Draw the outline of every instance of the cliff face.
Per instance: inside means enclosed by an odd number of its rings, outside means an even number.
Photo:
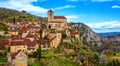
[[[101,38],[97,35],[98,34],[93,31],[92,30],[91,28],[86,25],[82,23],[69,23],[71,24],[73,28],[77,28],[80,34],[80,36],[81,36],[83,41],[82,42],[82,43],[87,45],[90,46],[101,46],[102,45]]]

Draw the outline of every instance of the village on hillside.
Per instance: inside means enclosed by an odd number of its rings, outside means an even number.
[[[5,39],[1,39],[0,42],[1,43],[0,48],[0,52],[5,52],[7,48],[8,50],[7,58],[8,62],[8,66],[28,66],[28,55],[32,53],[37,52],[40,47],[41,49],[41,51],[49,51],[55,49],[53,48],[58,48],[58,47],[62,40],[62,42],[71,42],[71,39],[69,38],[73,37],[78,40],[79,40],[79,36],[80,37],[77,29],[75,29],[73,30],[67,23],[67,18],[63,16],[55,16],[53,11],[52,10],[48,10],[48,18],[46,22],[44,21],[43,23],[41,20],[37,19],[33,22],[28,21],[24,21],[18,22],[14,21],[13,23],[5,23],[8,27],[8,33],[5,33],[5,31],[0,31],[0,35],[2,35],[6,37]],[[72,50],[70,50],[64,49],[68,52],[72,52]]]

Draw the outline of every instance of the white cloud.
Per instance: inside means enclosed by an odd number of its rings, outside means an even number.
[[[80,17],[77,15],[67,15],[69,16],[64,16],[69,19],[75,19]]]
[[[66,1],[73,2],[79,2],[77,1],[86,2],[104,2],[111,1],[115,1],[113,0],[68,0]],[[117,1],[118,0],[116,0],[116,1]]]
[[[64,6],[55,8],[52,10],[59,10],[69,8],[74,8],[76,6],[70,5],[66,5]]]
[[[27,12],[38,16],[42,16],[46,14],[48,9],[42,8],[43,7],[33,5],[32,2],[36,2],[40,0],[23,0],[25,1],[21,0],[8,0],[6,1],[1,1],[0,3],[0,7],[3,7],[12,9],[19,10],[19,11],[23,10],[27,11]],[[44,1],[45,0],[43,0],[43,1]]]
[[[77,15],[66,15],[68,16],[64,16],[67,18],[68,22],[73,21],[75,21],[81,16]]]
[[[99,32],[120,32],[119,28],[120,30],[120,21],[108,21],[106,22],[102,22],[89,24],[87,25],[90,26],[94,31]]]
[[[72,2],[77,2],[81,0],[79,0],[66,0]]]
[[[111,1],[115,1],[113,0],[92,0],[92,2],[104,2]]]
[[[120,6],[116,5],[112,6],[112,8],[120,8]]]

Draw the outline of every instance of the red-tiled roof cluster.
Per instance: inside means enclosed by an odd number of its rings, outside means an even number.
[[[4,45],[9,44],[9,40],[5,39],[1,39],[3,40],[0,40],[0,43]]]
[[[28,30],[27,26],[22,26],[20,30],[21,31],[27,31]]]
[[[25,39],[24,42],[25,42],[27,46],[34,46],[38,44],[38,42],[36,40],[32,41],[29,39]]]
[[[23,39],[21,35],[18,35],[14,36],[15,37],[11,40],[22,40]]]
[[[70,35],[74,35],[78,34],[78,32],[70,32]]]
[[[49,40],[47,40],[43,39],[39,41],[42,45],[43,44],[49,43]]]
[[[41,22],[39,21],[41,20],[37,19],[33,22]]]
[[[26,45],[26,43],[22,41],[14,41],[10,42],[10,45],[13,46],[25,45]]]
[[[29,34],[24,38],[36,38],[36,36],[31,34]]]

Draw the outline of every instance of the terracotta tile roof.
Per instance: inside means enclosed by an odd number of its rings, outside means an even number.
[[[66,17],[62,16],[54,16],[54,19],[66,19]]]
[[[13,46],[24,45],[26,45],[26,43],[22,41],[14,41],[10,42],[10,45]]]
[[[23,39],[21,35],[18,35],[14,36],[12,40],[22,40]]]
[[[0,42],[0,43],[5,45],[9,44],[9,40],[5,39],[1,39]]]
[[[51,37],[50,41],[54,40],[56,37],[56,36],[52,38]]]
[[[38,41],[40,42],[38,43],[44,44],[49,43],[49,40],[43,39]]]
[[[0,50],[4,50],[5,48],[5,47],[2,43],[0,46]]]
[[[74,35],[78,34],[78,32],[70,32],[70,35]]]
[[[21,31],[27,31],[28,30],[27,26],[22,26],[20,30]]]
[[[24,38],[36,38],[36,36],[31,34],[29,34]]]
[[[11,58],[14,59],[15,59],[16,56],[20,51],[14,53],[10,53]]]
[[[36,40],[32,41],[29,39],[25,39],[24,42],[27,46],[34,46],[38,44],[38,42]]]
[[[36,24],[31,24],[26,27],[31,28],[39,28],[41,27],[34,25]]]
[[[18,52],[10,53],[11,58],[14,59],[15,59],[15,58],[21,51],[20,49]],[[24,52],[23,51],[23,53],[24,53]],[[26,54],[26,53],[25,52],[25,54]]]

